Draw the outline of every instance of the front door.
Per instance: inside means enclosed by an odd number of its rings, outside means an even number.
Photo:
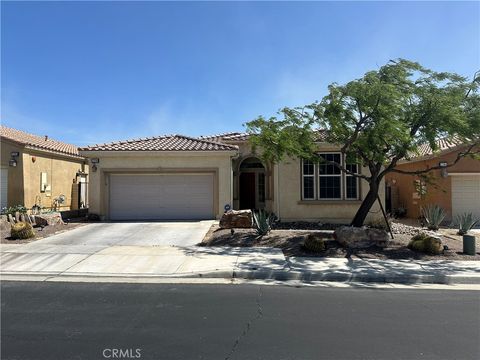
[[[255,172],[242,172],[240,175],[240,209],[255,209],[256,198],[255,179]]]

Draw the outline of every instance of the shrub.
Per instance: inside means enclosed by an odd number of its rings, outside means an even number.
[[[317,253],[321,252],[325,250],[325,241],[317,235],[315,234],[309,234],[306,238],[304,242],[303,247],[308,251],[312,252]]]
[[[6,207],[2,208],[1,213],[2,215],[6,215],[10,214],[14,216],[15,216],[16,212],[23,213],[23,214],[27,213],[27,210],[25,206],[21,205],[14,205],[16,206]]]
[[[408,245],[408,248],[415,251],[421,252],[432,255],[440,255],[443,251],[443,247],[440,239],[437,238],[424,233],[419,233],[412,238]]]
[[[24,222],[20,222],[13,224],[11,227],[11,238],[14,239],[27,239],[35,237],[35,233],[31,224]]]
[[[259,210],[258,212],[253,212],[254,225],[257,233],[258,235],[263,236],[267,234],[271,231],[271,227],[274,218],[273,215],[263,210]]]
[[[379,218],[376,218],[370,221],[366,224],[368,227],[383,230],[388,231],[387,223],[383,217]],[[391,224],[392,226],[392,221],[390,217],[387,217],[388,224],[389,224],[391,228]]]
[[[463,235],[467,234],[469,230],[473,228],[476,224],[480,222],[480,219],[473,217],[475,216],[471,213],[462,213],[464,214],[457,215],[453,223],[454,225],[458,226],[458,233],[459,235]]]
[[[446,215],[445,210],[439,206],[437,205],[426,205],[428,206],[422,208],[422,214],[425,219],[425,221],[429,230],[434,230],[434,231],[438,230],[440,225],[444,219]]]

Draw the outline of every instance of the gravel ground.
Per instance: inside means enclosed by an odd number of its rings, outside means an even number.
[[[330,233],[325,232],[326,250],[320,253],[312,253],[303,249],[303,243],[310,230],[326,230],[320,226],[310,225],[308,229],[292,229],[292,223],[282,225],[290,230],[279,230],[279,225],[267,235],[262,237],[257,236],[254,229],[236,229],[233,235],[229,229],[221,229],[215,224],[199,246],[263,247],[273,247],[280,248],[286,256],[313,257],[342,257],[353,256],[365,259],[394,259],[439,260],[480,260],[480,238],[477,236],[477,252],[476,256],[463,255],[462,250],[463,245],[461,237],[452,235],[455,231],[451,228],[447,235],[442,233],[442,243],[450,248],[441,255],[428,255],[410,250],[407,246],[412,236],[422,229],[405,225],[394,227],[394,240],[384,249],[375,247],[361,250],[354,250],[349,253],[332,238]]]
[[[5,244],[22,244],[32,242],[38,240],[60,233],[74,229],[81,226],[83,226],[86,224],[83,222],[74,222],[70,223],[66,223],[62,225],[47,226],[42,229],[41,227],[34,227],[35,234],[34,238],[22,240],[10,240],[10,233],[2,232],[0,240],[0,243]]]

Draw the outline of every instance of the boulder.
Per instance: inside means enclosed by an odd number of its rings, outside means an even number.
[[[387,233],[383,230],[371,228],[363,228],[355,227],[343,226],[335,230],[334,235],[335,239],[343,246],[347,248],[356,249],[366,248],[374,246],[385,247],[389,244],[389,238]]]
[[[219,224],[220,228],[230,229],[235,228],[251,228],[253,225],[253,218],[251,210],[229,210],[223,214],[220,220]]]
[[[388,233],[385,230],[373,228],[369,228],[365,231],[367,231],[367,236],[369,237],[370,241],[374,243],[374,245],[380,247],[387,247],[390,241],[390,237]]]
[[[56,212],[55,213],[51,213],[45,214],[35,215],[35,224],[38,226],[43,226],[41,227],[47,226],[51,226],[59,224],[64,224],[60,213]]]
[[[6,233],[6,234],[10,234],[11,228],[11,224],[9,221],[7,216],[5,215],[0,215],[0,231],[2,234],[2,235]]]

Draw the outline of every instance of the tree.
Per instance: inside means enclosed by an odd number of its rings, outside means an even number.
[[[286,156],[326,162],[335,165],[343,172],[363,179],[368,183],[369,189],[352,221],[351,226],[362,226],[371,208],[377,199],[381,182],[387,173],[394,172],[422,175],[440,167],[432,167],[411,172],[395,169],[398,161],[412,157],[417,153],[419,145],[428,143],[433,150],[437,150],[436,140],[447,136],[466,146],[447,167],[453,166],[464,156],[478,156],[480,147],[480,100],[479,89],[480,77],[477,72],[472,81],[455,73],[435,72],[409,60],[400,59],[390,62],[376,70],[367,72],[362,78],[351,81],[344,85],[332,84],[328,87],[328,94],[320,101],[303,107],[285,108],[279,112],[281,117],[265,118],[261,116],[245,125],[251,136],[252,149],[262,148],[260,157],[269,162],[279,162]],[[343,155],[355,154],[359,163],[369,169],[369,174],[354,174],[342,165],[321,159],[315,154],[318,150],[316,138],[322,131],[326,136],[326,142],[338,144]]]

